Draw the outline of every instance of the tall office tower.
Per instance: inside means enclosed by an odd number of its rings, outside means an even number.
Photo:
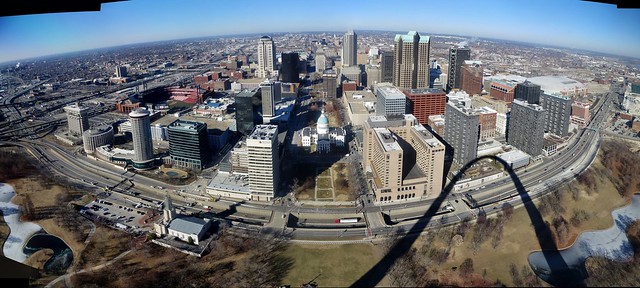
[[[479,95],[482,93],[483,77],[483,69],[481,61],[476,61],[466,60],[461,68],[461,89],[466,92],[470,95]]]
[[[364,138],[364,167],[366,171],[371,171],[374,179],[373,186],[377,202],[403,201],[409,199],[432,198],[437,197],[442,189],[445,147],[433,134],[418,123],[416,118],[411,114],[388,116],[371,116],[365,123],[363,138]]]
[[[441,68],[439,64],[438,66],[437,60],[432,60],[430,65],[429,72],[429,88],[434,88],[433,85],[436,79],[439,78],[442,73],[441,72]]]
[[[374,86],[374,90],[377,97],[376,106],[376,114],[381,116],[396,115],[401,115],[405,114],[406,108],[406,97],[401,90],[394,86],[389,83],[380,83],[375,85]]]
[[[551,95],[543,93],[540,99],[540,104],[547,112],[545,127],[545,131],[561,137],[564,137],[568,135],[570,121],[572,101],[570,97],[559,95]]]
[[[514,94],[515,99],[523,100],[531,104],[540,104],[540,95],[542,94],[541,87],[542,86],[526,81],[525,82],[516,84]]]
[[[127,70],[126,66],[117,66],[116,69],[116,77],[127,77]]]
[[[236,116],[235,115],[236,127],[237,131],[243,133],[244,135],[248,135],[252,132],[254,128],[256,123],[258,122],[256,112],[256,108],[260,102],[260,88],[255,88],[252,90],[246,90],[242,91],[235,96]]]
[[[201,122],[182,120],[178,119],[170,124],[167,128],[169,138],[170,154],[171,163],[176,166],[194,170],[202,170],[209,157],[209,150],[207,128],[207,124]]]
[[[357,63],[357,36],[352,30],[344,34],[342,49],[342,67],[355,66]]]
[[[491,82],[489,94],[495,99],[500,100],[506,102],[508,107],[510,107],[515,95],[515,89],[516,83],[510,81],[506,81],[498,79]]]
[[[511,111],[511,115],[509,123],[509,135],[507,142],[511,145],[533,157],[540,155],[543,149],[546,112],[541,105],[532,104],[516,99],[513,103]]]
[[[381,82],[393,83],[394,62],[394,58],[393,53],[392,51],[382,51],[380,58],[381,62],[380,61],[381,77],[380,83]]]
[[[337,94],[337,75],[330,70],[327,70],[323,75],[322,80],[323,78],[323,89],[326,94],[325,97],[330,98],[336,98]]]
[[[315,62],[316,72],[321,73],[326,69],[326,55],[322,52],[318,52],[320,53],[316,53],[315,58]]]
[[[423,89],[413,89],[403,90],[403,92],[407,98],[407,113],[413,114],[417,118],[420,123],[424,125],[428,124],[429,116],[436,115],[441,115],[445,113],[445,108],[447,100],[447,96],[444,90],[429,88]]]
[[[276,53],[275,45],[272,39],[268,36],[263,36],[259,39],[258,46],[258,69],[256,72],[257,77],[263,78],[267,78],[271,76],[275,70],[276,64],[275,65],[276,60],[275,51]]]
[[[280,171],[280,161],[278,153],[278,130],[277,125],[257,125],[255,129],[247,138],[248,163],[249,187],[252,194],[252,200],[261,201],[270,201],[276,195],[279,181]]]
[[[407,35],[398,34],[395,36],[393,84],[402,89],[407,89],[428,88],[429,84],[429,68],[430,36],[421,36],[415,31],[409,31]]]
[[[145,108],[138,108],[130,113],[129,115],[132,128],[132,133],[134,152],[134,167],[136,162],[142,163],[153,160],[154,154],[152,143],[152,138],[150,122],[150,112]]]
[[[275,116],[275,104],[281,100],[281,83],[279,82],[266,81],[259,84],[262,102],[262,113],[263,117],[271,117]]]
[[[64,107],[64,109],[67,114],[69,133],[73,135],[80,136],[84,133],[83,132],[89,129],[89,119],[87,114],[90,108],[79,105],[79,102],[71,105]]]
[[[461,89],[461,67],[465,60],[470,60],[471,56],[471,50],[466,47],[451,47],[449,51],[448,81],[447,87],[448,91],[452,89]]]
[[[299,66],[299,54],[295,52],[290,52],[286,53],[282,53],[281,58],[282,56],[281,72],[279,76],[282,82],[291,83],[298,83],[299,81],[298,64]]]
[[[368,65],[365,67],[366,81],[366,87],[373,88],[373,85],[381,82],[380,79],[381,75],[381,71],[379,66],[373,65]]]
[[[461,167],[473,160],[477,157],[477,146],[479,138],[479,133],[480,127],[479,116],[474,110],[469,107],[465,107],[464,103],[456,99],[450,99],[446,107],[445,118],[444,139],[454,148],[454,161]]]

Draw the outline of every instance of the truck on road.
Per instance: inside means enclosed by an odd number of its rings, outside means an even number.
[[[337,219],[333,222],[336,223],[358,223],[360,218],[356,217],[354,218],[343,218]]]

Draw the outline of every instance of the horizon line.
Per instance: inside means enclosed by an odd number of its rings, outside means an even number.
[[[285,32],[254,32],[231,34],[225,34],[202,36],[198,36],[183,38],[178,38],[158,40],[154,40],[142,42],[136,42],[124,44],[119,44],[111,46],[106,46],[91,48],[41,55],[18,59],[4,61],[0,63],[0,66],[3,66],[23,61],[29,61],[38,60],[41,58],[50,58],[67,54],[87,52],[96,50],[117,48],[131,45],[148,44],[160,42],[179,41],[183,41],[197,39],[213,38],[216,37],[221,38],[235,36],[249,36],[254,35],[277,34],[315,33],[342,33],[345,31],[319,30],[311,30],[309,31],[301,31],[293,32],[289,31]],[[598,51],[591,50],[580,48],[576,48],[531,42],[527,42],[519,40],[464,35],[432,33],[423,32],[423,33],[436,36],[450,36],[491,40],[509,41],[512,42],[535,45],[544,48],[559,48],[600,54],[608,56],[627,58],[636,60],[640,60],[640,57],[621,55]],[[359,29],[359,31],[382,32],[389,32],[394,33],[402,31],[397,30],[375,30]],[[353,29],[354,33],[357,30]]]

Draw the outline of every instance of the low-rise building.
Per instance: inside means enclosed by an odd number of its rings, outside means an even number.
[[[362,126],[367,121],[369,116],[375,116],[376,98],[372,92],[363,90],[364,91],[351,91],[343,92],[342,100],[348,116],[349,120],[353,126]]]

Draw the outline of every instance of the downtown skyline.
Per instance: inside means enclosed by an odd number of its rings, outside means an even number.
[[[478,3],[471,1],[456,2],[457,6],[435,1],[397,1],[390,7],[389,2],[379,1],[356,2],[324,1],[323,5],[309,6],[308,11],[301,10],[297,1],[280,1],[276,3],[246,1],[242,4],[226,2],[190,1],[164,1],[160,3],[144,0],[102,4],[101,12],[80,12],[41,14],[0,17],[0,63],[51,55],[131,44],[170,40],[243,34],[322,31],[374,30],[383,31],[403,31],[416,30],[422,33],[499,39],[598,52],[640,59],[640,32],[634,29],[640,21],[640,9],[617,9],[615,5],[580,1],[535,1],[527,2],[485,1]]]

